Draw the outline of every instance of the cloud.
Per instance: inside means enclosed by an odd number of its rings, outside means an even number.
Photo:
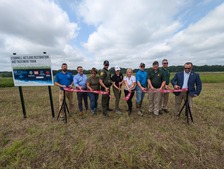
[[[84,60],[84,57],[79,54],[76,54],[77,49],[71,47],[70,41],[76,37],[78,33],[78,24],[70,22],[67,13],[58,6],[53,2],[48,0],[31,0],[23,0],[19,1],[15,0],[1,0],[0,7],[0,38],[1,60],[4,62],[1,62],[1,67],[6,64],[9,65],[9,59],[6,63],[6,59],[2,60],[2,58],[10,55],[14,52],[22,54],[32,53],[33,54],[39,54],[45,51],[49,53],[55,59],[61,61],[58,63],[53,63],[55,69],[60,68],[61,62],[65,62],[70,55],[67,52],[66,54],[68,46],[70,45],[70,50],[74,59]],[[11,69],[5,68],[3,68],[9,70]]]
[[[224,64],[223,49],[222,44],[224,40],[224,23],[221,22],[224,15],[224,4],[219,1],[199,1],[199,2],[180,0],[172,0],[168,1],[160,0],[155,1],[151,0],[141,0],[137,1],[121,0],[74,0],[31,0],[1,0],[0,7],[0,64],[1,70],[11,70],[9,56],[14,52],[24,54],[39,54],[45,51],[52,56],[52,61],[53,69],[59,69],[62,62],[67,62],[70,68],[75,68],[81,64],[86,70],[92,67],[101,68],[104,60],[109,60],[112,67],[116,65],[127,67],[138,68],[140,62],[145,62],[149,68],[154,60],[160,61],[164,58],[169,59],[170,65],[182,65],[186,61],[192,61],[195,65],[212,64]],[[76,21],[78,23],[71,22],[71,20]]]
[[[198,65],[209,64],[224,64],[224,54],[223,56],[224,51],[223,47],[224,35],[224,23],[221,21],[224,16],[224,3],[209,13],[203,18],[195,24],[191,25],[186,29],[178,33],[170,40],[169,45],[172,50],[172,54],[176,57],[184,56],[181,58],[185,61],[189,60],[189,59]]]
[[[223,41],[223,23],[220,22],[223,17],[223,4],[218,7],[203,18],[198,21],[194,21],[194,25],[182,25],[185,23],[184,19],[191,20],[188,18],[176,17],[188,9],[185,9],[194,5],[191,1],[165,1],[161,0],[155,1],[150,0],[132,1],[122,1],[116,0],[112,1],[106,0],[102,1],[98,0],[93,1],[89,0],[84,0],[79,7],[79,13],[83,20],[87,24],[94,25],[96,29],[89,37],[87,42],[83,43],[83,47],[93,54],[95,60],[99,63],[106,59],[110,60],[112,66],[120,63],[124,67],[132,67],[137,68],[140,62],[146,62],[149,67],[154,60],[161,61],[164,57],[169,59],[172,65],[181,65],[187,60],[194,61],[196,65],[221,63],[216,61],[223,61],[220,56],[220,50],[222,53],[221,43],[219,42]],[[213,56],[212,62],[208,62],[202,59],[205,58],[209,59]],[[214,52],[214,47],[218,51]]]

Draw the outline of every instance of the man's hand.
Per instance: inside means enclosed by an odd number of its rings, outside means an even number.
[[[180,86],[176,85],[173,87],[176,89],[180,89]]]
[[[59,87],[66,88],[66,85],[62,85]]]
[[[71,88],[73,88],[72,85],[73,84],[69,85],[69,88],[73,89]]]
[[[146,91],[148,89],[143,87],[141,89],[142,91]]]
[[[165,85],[165,89],[169,90],[170,89],[169,85]]]
[[[106,87],[105,90],[107,92],[109,92],[109,88]]]
[[[80,86],[76,87],[80,90],[82,90],[82,87]]]

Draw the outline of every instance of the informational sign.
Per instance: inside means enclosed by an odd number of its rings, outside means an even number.
[[[41,55],[12,55],[11,58],[12,71],[14,83],[15,86],[50,86],[54,85],[53,80],[53,76],[51,66],[51,59],[49,55],[45,54]]]

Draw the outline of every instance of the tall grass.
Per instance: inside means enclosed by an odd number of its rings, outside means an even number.
[[[114,112],[110,112],[110,117],[106,118],[102,115],[101,106],[101,97],[99,100],[99,110],[97,116],[91,116],[90,112],[86,112],[83,116],[79,116],[76,95],[74,94],[76,109],[76,114],[72,114],[68,119],[68,123],[66,124],[51,117],[51,112],[47,87],[23,87],[26,110],[27,110],[27,119],[23,119],[18,91],[17,87],[4,88],[0,88],[0,101],[1,105],[0,116],[0,168],[17,168],[21,169],[34,168],[41,168],[45,169],[54,168],[90,168],[94,169],[109,168],[115,169],[120,168],[165,168],[169,169],[190,168],[199,168],[219,169],[223,168],[224,150],[224,104],[224,95],[222,91],[224,83],[204,83],[202,94],[194,99],[193,111],[194,123],[187,124],[183,113],[179,119],[172,116],[174,108],[174,95],[171,94],[169,104],[170,113],[164,114],[156,118],[151,114],[148,113],[148,100],[146,95],[143,103],[144,117],[137,116],[135,106],[133,114],[129,117],[126,111],[127,106],[125,101],[121,98],[120,105],[122,109],[122,115],[119,115]],[[58,108],[58,87],[52,87],[55,110],[56,116]],[[111,98],[109,107],[114,108],[114,98]],[[125,97],[122,90],[122,98]],[[135,96],[133,102],[135,104]]]

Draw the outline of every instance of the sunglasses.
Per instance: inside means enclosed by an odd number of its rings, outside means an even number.
[[[109,64],[104,65],[107,66],[109,66]]]
[[[168,64],[168,62],[164,62],[166,63],[162,63],[164,64]]]
[[[190,70],[192,68],[183,68],[186,70]]]

